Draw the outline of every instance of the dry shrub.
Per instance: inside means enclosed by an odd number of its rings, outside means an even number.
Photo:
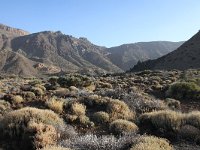
[[[86,106],[80,103],[75,102],[77,103],[72,103],[70,107],[71,113],[78,116],[83,115],[85,115],[86,111]]]
[[[105,112],[101,111],[94,113],[93,117],[92,117],[95,122],[100,124],[104,123],[108,123],[110,120],[109,114]]]
[[[24,100],[20,95],[15,95],[13,96],[12,97],[12,103],[17,104],[19,104],[25,101]]]
[[[70,123],[75,123],[75,124],[88,127],[89,126],[93,126],[94,123],[90,121],[90,119],[85,115],[86,113],[86,107],[85,105],[75,101],[70,101],[65,104],[65,113],[66,111],[65,117],[66,121]]]
[[[37,87],[32,87],[31,90],[36,96],[43,96],[44,94],[44,92],[41,88]]]
[[[106,105],[107,101],[107,99],[106,98],[102,98],[101,96],[94,94],[92,95],[88,95],[90,96],[85,97],[81,100],[85,105],[89,107],[98,106],[102,106]]]
[[[89,91],[93,92],[96,88],[96,87],[93,82],[91,85],[85,87],[86,90]]]
[[[81,116],[78,116],[77,120],[77,124],[80,124],[86,127],[89,127],[94,126],[94,123],[90,121],[89,117],[88,117],[84,115],[79,115]]]
[[[165,100],[166,105],[171,109],[174,110],[180,110],[181,108],[180,101],[174,99],[168,98]]]
[[[54,128],[56,128],[60,126],[64,126],[64,123],[62,119],[56,114],[52,111],[48,110],[43,110],[35,108],[31,108],[27,107],[28,108],[24,108],[7,113],[4,117],[0,122],[1,126],[0,127],[2,134],[1,133],[1,138],[6,139],[6,141],[12,143],[9,145],[13,146],[17,143],[19,144],[18,148],[25,149],[32,149],[33,147],[32,143],[33,138],[37,138],[35,137],[37,134],[41,135],[37,132],[30,132],[30,127],[33,127],[37,130],[37,125],[35,124],[41,124],[39,123],[45,124],[40,126],[42,128],[38,128],[40,130],[45,132],[46,131],[51,130],[49,131],[54,131],[53,127]],[[43,137],[38,137],[38,141],[42,140]],[[32,126],[31,125],[32,122],[36,123]],[[43,133],[47,135],[49,134],[47,133]]]
[[[126,103],[122,101],[115,99],[117,100],[112,99],[108,102],[107,107],[106,109],[110,116],[110,118],[112,121],[118,119],[133,120],[135,120],[135,113],[131,111]]]
[[[182,126],[179,132],[179,136],[183,139],[190,140],[190,141],[194,141],[200,134],[200,130],[193,126],[189,125],[186,125]]]
[[[47,107],[54,111],[54,112],[59,113],[59,114],[63,112],[63,108],[64,102],[62,99],[51,98],[50,100],[46,102]]]
[[[47,147],[46,147],[42,149],[39,150],[73,150],[71,149],[58,146],[49,146]]]
[[[184,114],[179,113],[174,111],[168,110],[164,110],[166,111],[161,111],[146,113],[142,114],[139,118],[140,125],[147,125],[145,124],[152,126],[152,128],[156,128],[157,129],[161,128],[166,130],[169,131],[178,131],[180,128],[184,123]]]
[[[69,90],[66,88],[57,88],[57,89],[53,91],[54,95],[59,97],[63,97],[67,95],[68,93],[69,95]]]
[[[190,112],[190,113],[186,115],[185,120],[186,120],[186,124],[188,124],[197,128],[200,129],[200,111],[192,111],[194,112]]]
[[[112,133],[117,134],[121,134],[125,132],[137,132],[138,130],[138,128],[136,124],[132,122],[125,120],[120,119],[116,120],[111,123],[109,128]]]
[[[100,88],[107,88],[112,89],[113,88],[112,84],[100,81],[97,82],[97,87]]]
[[[169,144],[167,140],[162,138],[158,138],[153,136],[143,136],[145,137],[140,137],[135,144],[133,144],[132,148],[129,150],[173,150],[173,147]]]
[[[44,93],[46,90],[46,89],[43,85],[39,84],[37,84],[33,87],[37,87],[43,90]]]
[[[5,135],[10,137],[11,138],[16,138],[21,135],[19,134],[22,133],[23,133],[27,126],[30,121],[32,121],[36,123],[42,123],[50,125],[57,126],[64,125],[64,123],[62,119],[56,114],[52,111],[48,110],[43,110],[35,108],[25,107],[27,108],[24,108],[7,113],[1,121],[1,128],[2,128]]]
[[[76,121],[78,117],[77,115],[66,114],[65,117],[65,118],[68,123],[72,123],[76,122]]]
[[[33,137],[33,141],[32,141],[34,149],[37,149],[45,147],[51,145],[56,145],[57,143],[58,138],[59,140],[59,136],[55,128],[51,125],[46,125],[42,123],[39,123],[29,122],[28,127],[27,126],[28,130],[27,132],[28,132],[33,135],[34,135]]]
[[[3,99],[4,97],[4,99],[12,104],[19,104],[25,101],[24,100],[20,95],[16,95],[8,94],[6,95],[4,95]]]
[[[0,115],[3,115],[9,111],[13,110],[11,108],[11,107],[10,103],[6,101],[2,100],[0,100]]]
[[[27,101],[33,101],[36,97],[34,93],[29,91],[25,91],[27,92],[22,92],[22,94],[23,98]]]

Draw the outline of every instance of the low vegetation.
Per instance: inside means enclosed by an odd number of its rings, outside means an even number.
[[[27,149],[34,150],[38,149],[63,150],[154,150],[158,150],[162,149],[171,150],[182,144],[182,141],[194,144],[200,144],[200,104],[198,100],[199,82],[197,73],[190,71],[187,75],[187,77],[183,77],[183,72],[174,70],[172,71],[148,71],[133,73],[98,76],[90,76],[75,74],[69,74],[61,76],[53,76],[48,79],[24,78],[20,78],[16,76],[11,78],[3,77],[0,80],[0,148],[6,149],[19,150]]]

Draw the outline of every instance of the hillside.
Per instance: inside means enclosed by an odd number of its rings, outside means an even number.
[[[63,71],[68,72],[75,72],[80,70],[84,68],[89,68],[93,70],[99,70],[103,72],[105,71],[110,72],[120,72],[121,70],[116,66],[111,63],[101,52],[102,47],[97,46],[88,41],[86,38],[80,38],[78,39],[69,35],[65,35],[60,32],[43,31],[45,32],[41,32],[32,34],[16,38],[12,40],[11,45],[12,50],[16,52],[21,53],[28,58],[38,62],[44,63],[50,65],[54,65],[60,67]]]
[[[177,42],[159,41],[156,41],[152,42],[142,42],[131,44],[125,44],[120,46],[109,48],[107,49],[108,53],[108,57],[113,63],[119,67],[124,70],[128,70],[132,67],[139,61],[144,61],[150,59],[155,59],[160,57],[176,49],[184,43],[182,42]]]
[[[7,50],[3,50],[1,51],[0,52],[0,59],[1,57],[0,66],[0,72],[3,73],[10,74],[8,75],[15,74],[25,76],[33,76],[37,75],[37,70],[33,67],[35,63],[25,57],[19,54],[12,51]]]
[[[176,50],[162,57],[155,60],[149,60],[145,62],[141,63],[139,63],[132,68],[132,71],[138,71],[146,69],[177,69],[182,70],[196,68],[200,68],[200,59],[199,61],[200,53],[200,32],[199,32],[196,34],[190,39],[181,46]]]
[[[26,70],[30,70],[30,75],[35,74],[34,72],[38,72],[40,74],[56,74],[60,72],[63,73],[74,73],[74,72],[95,74],[98,73],[114,73],[121,72],[125,71],[129,69],[139,61],[144,61],[150,59],[154,59],[164,55],[172,51],[178,47],[183,43],[181,42],[169,42],[163,41],[147,42],[143,42],[132,44],[126,44],[116,47],[108,48],[100,46],[95,45],[89,41],[85,38],[76,38],[72,36],[63,34],[59,31],[55,32],[49,31],[45,31],[32,34],[26,31],[6,26],[7,25],[0,24],[0,50],[7,55],[7,51],[11,52],[18,57],[20,56],[20,59],[17,59],[11,63],[10,63],[10,59],[0,59],[0,64],[9,64],[10,68],[12,68],[12,72],[18,74],[21,67],[25,71],[21,71],[20,76],[24,73],[27,75]],[[21,65],[22,63],[17,61],[22,59],[31,67],[27,68],[27,66]],[[8,69],[1,70],[1,72],[9,73]]]
[[[29,34],[29,32],[19,29],[14,28],[1,24],[0,25],[0,50],[3,49],[10,47],[10,43],[11,39],[12,39],[16,37],[27,35]]]

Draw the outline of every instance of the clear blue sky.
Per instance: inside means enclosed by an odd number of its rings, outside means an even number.
[[[87,37],[92,42],[98,45],[103,45],[109,47],[119,45],[125,43],[130,43],[142,41],[153,41],[157,40],[180,41],[189,39],[193,35],[200,29],[200,0],[1,0],[0,18],[0,22],[7,25],[23,29],[32,32],[37,32],[47,30],[55,31],[59,30],[66,34],[68,34],[77,37]]]

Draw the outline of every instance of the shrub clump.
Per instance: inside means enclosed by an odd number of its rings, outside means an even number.
[[[55,133],[55,128],[60,127],[58,126],[63,126],[64,124],[63,120],[56,114],[52,111],[48,110],[43,110],[35,108],[31,108],[27,107],[28,108],[24,108],[7,113],[0,122],[1,126],[0,127],[1,134],[0,138],[7,139],[12,144],[7,144],[13,146],[13,144],[18,143],[18,147],[23,149],[32,149],[36,147],[42,148],[41,145],[43,146],[47,145],[44,143],[48,143],[55,142],[55,137],[57,133]],[[49,142],[47,137],[47,139],[43,139],[42,135],[44,135],[52,139]]]
[[[54,111],[54,112],[59,113],[59,114],[63,112],[63,109],[64,101],[62,101],[62,99],[51,98],[50,100],[46,102],[47,107]]]
[[[141,126],[144,125],[149,125],[151,129],[160,129],[158,128],[165,129],[167,131],[177,132],[184,123],[184,114],[179,113],[174,111],[168,110],[164,110],[166,111],[161,111],[146,113],[142,114],[139,118],[139,123]]]
[[[89,107],[100,106],[105,106],[106,105],[108,100],[106,98],[102,98],[101,96],[94,94],[90,95],[85,97],[81,100],[85,105]]]
[[[47,125],[42,123],[38,123],[30,122],[29,123],[27,127],[27,131],[28,129],[29,134],[35,134],[32,142],[34,143],[33,146],[34,149],[42,148],[50,145],[56,145],[57,143],[58,138],[59,140],[58,136],[59,136],[56,130],[56,128],[51,125]],[[26,137],[29,138],[31,137]]]
[[[12,104],[19,104],[25,101],[24,100],[22,97],[23,96],[17,95],[8,94],[4,96],[4,99]]]
[[[200,129],[200,112],[198,111],[192,111],[194,112],[189,112],[191,113],[187,114],[185,118],[186,118],[185,121],[186,119],[186,124],[193,126],[199,129]]]
[[[45,94],[43,90],[41,88],[37,87],[32,87],[31,90],[36,96],[43,96]]]
[[[169,87],[169,88],[166,93],[167,96],[180,100],[191,100],[189,99],[195,100],[199,100],[200,98],[200,87],[196,84],[193,82],[177,82],[173,84]]]
[[[72,86],[81,87],[85,87],[91,85],[92,81],[87,76],[77,75],[79,74],[76,74],[72,75],[68,75],[61,77],[60,76],[57,80],[58,84],[62,85],[60,86],[63,87],[68,87]]]
[[[30,91],[24,91],[26,92],[22,92],[22,94],[23,98],[27,101],[33,101],[36,97],[35,93],[34,93]]]
[[[48,146],[39,150],[73,150],[71,149],[58,146]]]
[[[78,116],[83,115],[85,115],[86,111],[86,106],[80,103],[72,103],[70,109],[71,107],[70,111],[71,109],[72,114],[74,114]]]
[[[66,113],[65,116],[66,121],[70,123],[74,123],[80,125],[87,126],[85,127],[91,126],[95,125],[93,124],[95,123],[91,122],[89,118],[85,115],[86,113],[86,106],[83,104],[76,101],[70,101],[66,103],[64,107]]]
[[[11,108],[11,107],[10,103],[4,100],[0,100],[0,117],[2,114],[2,116],[9,111],[13,110]]]
[[[156,137],[152,136],[145,136],[141,137],[137,140],[135,144],[133,144],[132,148],[129,150],[173,150],[173,148],[166,139]]]
[[[111,132],[118,135],[119,134],[121,134],[127,132],[137,132],[138,130],[138,128],[136,124],[132,122],[125,120],[120,119],[116,120],[112,122],[111,123],[109,128]]]
[[[166,105],[171,109],[174,110],[180,110],[181,108],[181,106],[180,101],[174,99],[168,98],[165,100]]]
[[[107,108],[106,109],[110,116],[110,118],[112,121],[118,119],[133,120],[135,120],[135,113],[131,111],[126,103],[122,101],[115,99],[117,100],[112,99],[110,100],[109,101],[107,105]]]
[[[108,113],[101,111],[94,113],[93,118],[93,119],[95,122],[100,124],[107,123],[110,121],[110,118]]]

